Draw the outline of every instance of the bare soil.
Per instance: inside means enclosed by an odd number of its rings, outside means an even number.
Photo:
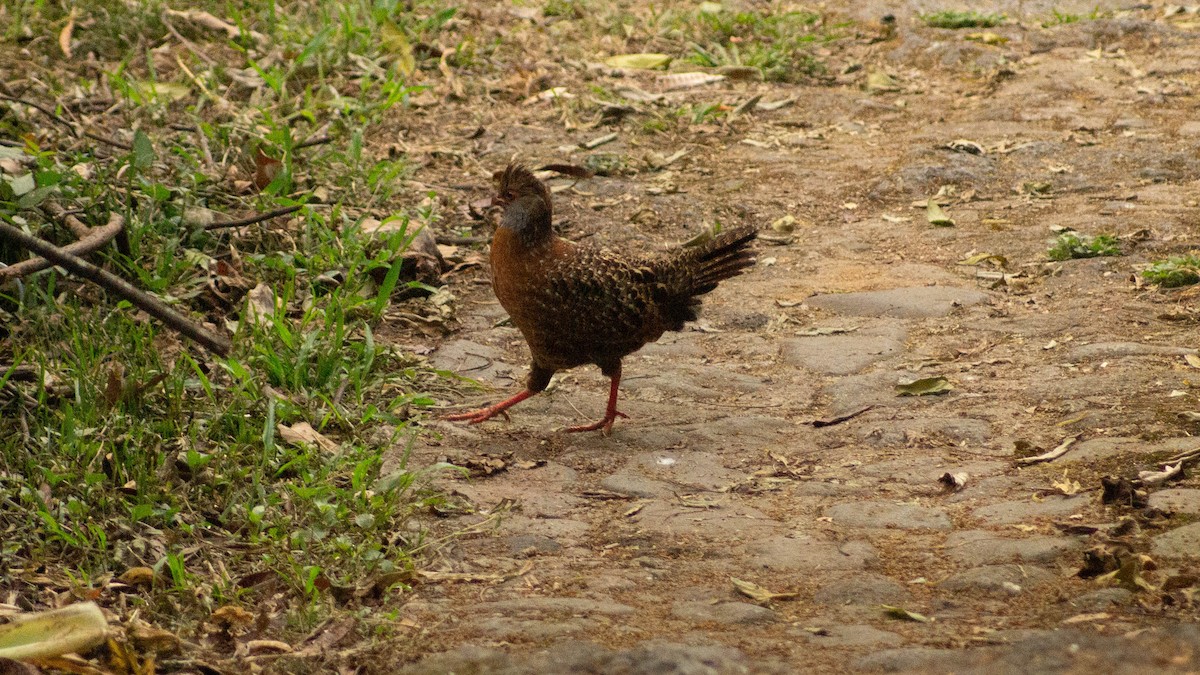
[[[818,48],[831,78],[806,84],[725,81],[668,92],[614,124],[591,125],[599,110],[575,117],[553,101],[523,102],[538,91],[558,86],[586,100],[591,83],[661,92],[657,72],[620,72],[558,57],[570,34],[538,17],[527,70],[482,87],[479,98],[455,103],[438,90],[385,135],[421,161],[415,180],[448,189],[446,230],[488,235],[488,224],[468,216],[468,204],[488,196],[488,176],[514,158],[536,166],[610,154],[622,168],[589,180],[554,179],[556,216],[564,236],[628,251],[674,247],[712,222],[761,226],[758,266],[708,296],[701,322],[626,359],[621,419],[610,437],[560,433],[602,415],[607,385],[595,368],[561,373],[550,391],[514,408],[510,419],[471,427],[427,420],[410,463],[449,461],[472,468],[471,477],[444,479],[463,507],[437,524],[439,532],[484,526],[444,546],[435,569],[464,576],[421,586],[401,612],[412,637],[386,659],[416,662],[412,672],[769,672],[868,670],[1070,672],[1086,669],[1196,669],[1195,619],[1200,481],[1187,475],[1147,508],[1102,503],[1100,478],[1157,469],[1162,459],[1196,447],[1194,424],[1178,414],[1195,409],[1196,293],[1151,287],[1139,275],[1149,263],[1193,250],[1198,226],[1200,35],[1187,16],[1165,18],[1162,6],[1044,28],[1050,7],[999,3],[1013,21],[989,30],[1007,41],[992,45],[920,24],[914,3],[896,11],[896,35],[881,41],[880,4],[829,9],[857,20],[847,37]],[[490,292],[482,248],[442,247],[451,262],[475,262],[450,275],[458,322],[429,359],[486,386],[447,407],[489,403],[521,387],[528,351]],[[651,114],[702,102],[735,106],[755,96],[792,104],[647,131]],[[1123,255],[1054,262],[1047,258],[1056,227],[1117,236]],[[1139,573],[1108,581],[1079,577],[1091,549],[1114,560],[1099,573],[1146,554]],[[898,396],[896,383],[938,375],[954,388],[941,396]],[[1017,457],[1052,449],[1072,436],[1074,447],[1053,462],[1022,467]],[[731,576],[794,597],[757,601],[736,592]],[[953,227],[931,226],[922,202],[939,194]],[[529,20],[498,6],[479,13],[500,30]],[[894,77],[894,91],[870,91],[867,77],[881,71]],[[577,145],[615,130],[619,138],[590,152]],[[1004,265],[962,263],[982,252],[1002,256]],[[968,474],[960,491],[938,482],[947,474]],[[407,344],[413,337],[397,326],[389,339]],[[688,154],[662,169],[653,168],[681,149]],[[771,227],[789,215],[795,229]]]

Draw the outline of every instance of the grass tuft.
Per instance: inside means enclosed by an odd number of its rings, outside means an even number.
[[[1059,236],[1047,254],[1051,260],[1058,261],[1106,256],[1119,256],[1121,253],[1118,240],[1113,235],[1099,235],[1094,237],[1067,232]]]

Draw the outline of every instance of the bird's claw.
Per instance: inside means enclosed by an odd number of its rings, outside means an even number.
[[[506,410],[496,410],[492,408],[484,408],[477,410],[471,411],[444,416],[443,419],[447,421],[465,421],[472,425],[481,423],[498,415],[503,417],[507,421],[512,421]]]
[[[569,427],[565,428],[563,432],[570,433],[575,433],[601,430],[604,436],[611,435],[611,430],[614,422],[618,417],[627,419],[629,416],[619,411],[613,411],[600,420],[592,424]]]

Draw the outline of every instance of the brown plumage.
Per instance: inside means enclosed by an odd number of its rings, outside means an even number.
[[[493,291],[529,345],[533,362],[524,391],[498,404],[476,411],[453,415],[446,419],[478,423],[500,414],[513,405],[545,389],[555,371],[593,363],[612,380],[606,416],[594,424],[570,428],[566,431],[610,430],[615,418],[626,416],[615,409],[623,357],[658,339],[666,330],[681,330],[686,321],[695,320],[701,296],[713,290],[721,281],[741,273],[756,262],[748,245],[757,237],[753,227],[739,227],[721,233],[702,245],[654,257],[621,256],[561,239],[553,232],[551,196],[545,185],[523,166],[510,166],[501,174],[496,202],[505,208],[491,245]]]

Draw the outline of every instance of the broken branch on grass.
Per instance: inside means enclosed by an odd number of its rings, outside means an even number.
[[[1078,436],[1073,436],[1067,438],[1057,447],[1043,454],[1029,457],[1019,458],[1016,460],[1018,465],[1030,465],[1038,463],[1051,461],[1065,454],[1070,448],[1073,443],[1077,440]]]
[[[445,245],[466,246],[484,244],[490,241],[490,237],[478,236],[458,236],[439,234],[434,237],[437,244]]]
[[[29,106],[43,113],[59,124],[66,127],[76,138],[83,136],[118,148],[127,151],[133,150],[131,145],[84,130],[82,131],[76,128],[75,124],[40,104],[23,98],[0,94],[0,100],[5,100]]]
[[[61,251],[73,256],[85,256],[102,248],[123,232],[125,222],[121,214],[111,213],[107,224],[97,228],[89,228],[73,216],[68,215],[63,219],[69,229],[79,237],[78,241],[63,247]],[[0,269],[0,283],[13,279],[21,278],[52,267],[55,263],[43,257],[35,257]]]
[[[213,223],[207,225],[204,229],[209,230],[240,227],[250,225],[293,213],[301,209],[301,204],[278,209],[265,213],[257,214],[240,219]]]
[[[61,267],[98,285],[119,296],[158,319],[168,326],[220,356],[227,356],[232,347],[229,339],[213,334],[197,325],[155,297],[135,287],[123,279],[49,243],[4,223],[0,223],[0,236],[9,239]]]
[[[324,135],[308,139],[294,145],[292,150],[298,150],[319,145],[326,144],[332,142],[333,138],[328,135]]]
[[[810,424],[816,428],[831,426],[850,420],[874,408],[874,405],[868,405],[848,413],[830,418],[814,420]]]

